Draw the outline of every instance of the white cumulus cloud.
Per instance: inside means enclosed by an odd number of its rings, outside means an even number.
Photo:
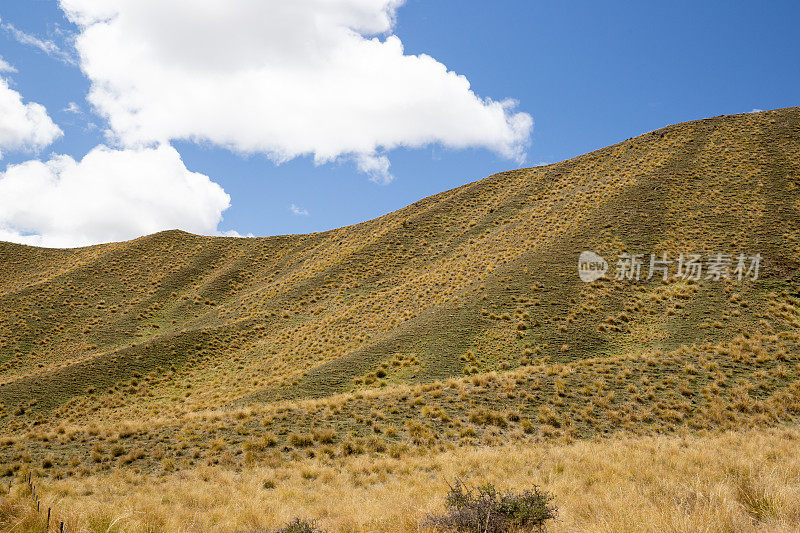
[[[81,28],[76,43],[82,69],[92,82],[88,101],[107,119],[115,139],[126,146],[179,139],[209,142],[243,153],[265,153],[278,163],[309,154],[318,164],[346,157],[377,181],[390,181],[389,161],[385,153],[397,147],[418,147],[434,143],[456,148],[479,147],[490,149],[505,157],[521,161],[530,138],[532,118],[516,110],[512,100],[497,101],[475,95],[468,81],[428,55],[406,55],[399,37],[391,34],[400,0],[154,0],[60,0],[63,11]]]
[[[152,148],[114,149],[99,145],[79,161],[65,155],[57,155],[46,161],[33,160],[10,166],[0,174],[0,240],[50,247],[68,247],[123,240],[167,229],[182,229],[193,233],[215,235],[224,210],[230,206],[230,198],[220,186],[204,175],[187,170],[176,150],[167,144]]]
[[[42,105],[34,102],[24,103],[20,94],[9,87],[8,81],[0,77],[0,158],[3,151],[18,150],[34,150],[46,147],[62,135],[62,131],[53,122]]]

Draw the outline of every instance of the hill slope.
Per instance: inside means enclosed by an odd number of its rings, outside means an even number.
[[[277,442],[285,453],[310,446],[341,445],[342,452],[419,444],[487,442],[564,435],[581,436],[623,428],[633,431],[771,423],[800,415],[798,348],[800,320],[800,107],[767,112],[720,117],[670,126],[558,164],[502,173],[425,199],[379,219],[323,233],[250,239],[200,237],[172,230],[127,242],[70,250],[39,249],[2,242],[0,252],[0,424],[10,436],[36,431],[32,438],[12,438],[0,452],[10,463],[39,462],[48,454],[57,471],[70,473],[130,465],[168,469],[204,461],[237,464],[260,457]],[[644,254],[643,279],[648,274],[650,254],[730,254],[762,257],[758,280],[612,279],[616,258],[623,253]],[[584,284],[577,273],[577,256],[584,250],[598,252],[612,265],[607,278]],[[111,452],[102,441],[124,435],[123,453]],[[335,436],[305,436],[311,428],[330,427]],[[134,450],[160,445],[158,457],[142,456]],[[91,445],[100,443],[99,458],[91,459]]]

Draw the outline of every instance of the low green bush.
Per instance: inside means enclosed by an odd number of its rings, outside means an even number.
[[[467,533],[504,533],[521,530],[544,531],[546,521],[556,518],[557,508],[552,502],[553,496],[537,487],[519,492],[508,491],[504,492],[498,491],[491,483],[474,488],[467,487],[460,481],[456,481],[454,485],[450,485],[446,500],[447,511],[440,515],[429,515],[425,522],[425,526],[451,531]]]

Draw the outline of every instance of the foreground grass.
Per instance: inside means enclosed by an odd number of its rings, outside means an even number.
[[[250,468],[240,472],[206,467],[157,478],[120,471],[109,475],[54,481],[40,488],[44,505],[57,508],[58,519],[67,521],[69,531],[246,531],[273,528],[297,516],[316,520],[330,532],[388,532],[421,531],[419,524],[427,514],[442,511],[447,480],[460,479],[474,485],[492,480],[499,488],[524,489],[536,484],[554,493],[560,516],[548,531],[795,531],[800,521],[800,457],[796,452],[800,438],[798,427],[737,431],[701,436],[618,437],[570,442],[460,449],[442,453],[393,459],[364,456],[342,459],[308,459],[298,463]],[[18,504],[17,513],[7,512],[0,523],[5,531],[23,531],[24,491],[21,484],[13,488],[4,505]]]

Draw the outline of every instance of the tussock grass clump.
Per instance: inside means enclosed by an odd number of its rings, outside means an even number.
[[[289,441],[292,446],[299,448],[307,447],[312,445],[314,441],[313,435],[304,433],[292,433],[289,437]]]
[[[430,515],[424,525],[449,531],[468,533],[503,533],[520,530],[543,531],[547,521],[556,518],[557,508],[552,502],[553,496],[535,486],[521,492],[506,491],[501,493],[490,483],[474,488],[468,487],[458,479],[454,484],[450,485],[446,500],[447,512],[441,515]]]
[[[323,444],[328,444],[333,443],[336,439],[336,433],[334,429],[328,428],[324,428],[320,429],[315,429],[313,432],[313,436],[316,441]]]
[[[506,427],[508,424],[506,417],[503,413],[497,411],[484,409],[479,409],[469,412],[469,418],[471,423],[483,425],[494,425],[500,427]]]

